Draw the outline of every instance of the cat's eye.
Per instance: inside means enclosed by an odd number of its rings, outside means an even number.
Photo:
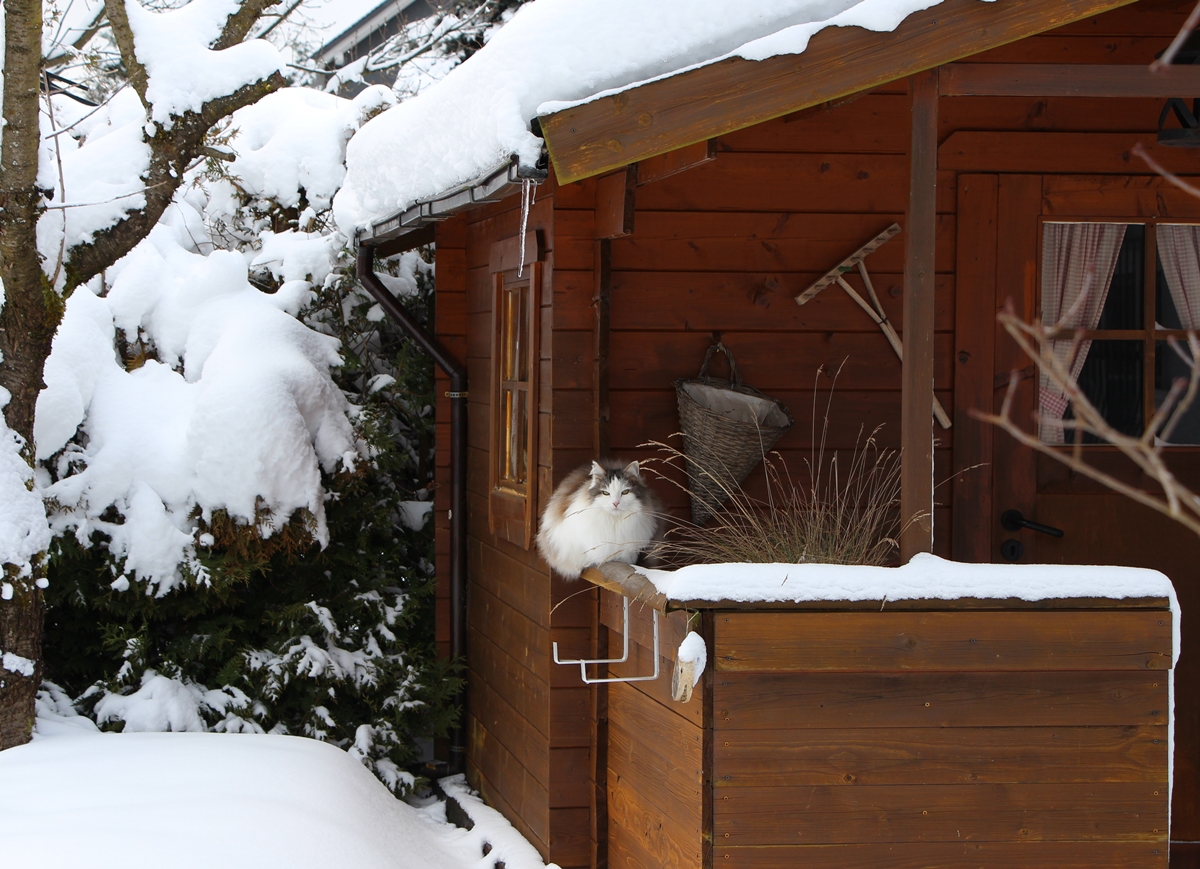
[[[631,490],[627,488],[623,489],[621,495],[630,494]]]
[[[610,494],[611,493],[607,490],[603,490],[602,489],[601,494],[606,496]]]

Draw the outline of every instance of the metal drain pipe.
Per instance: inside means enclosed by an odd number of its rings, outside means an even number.
[[[450,640],[452,660],[466,664],[466,575],[467,375],[466,367],[457,360],[404,309],[382,283],[373,270],[375,247],[360,243],[357,253],[357,278],[394,322],[431,357],[449,378],[451,387],[447,393],[451,400],[451,437],[450,460],[451,482],[450,533],[450,599],[451,611]],[[466,692],[465,683],[455,700],[461,710],[460,723],[450,732],[450,774],[463,772],[465,767],[465,740]]]

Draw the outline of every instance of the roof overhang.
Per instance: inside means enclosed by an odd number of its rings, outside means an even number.
[[[1129,4],[1132,0],[1014,0],[949,0],[909,16],[892,32],[874,32],[855,27],[826,29],[814,35],[804,53],[777,56],[761,61],[732,58],[679,73],[540,117],[540,125],[560,185],[600,174],[660,154],[871,88]]]
[[[379,249],[382,255],[394,255],[432,241],[431,230],[434,224],[445,220],[458,213],[488,202],[500,201],[518,190],[523,182],[531,180],[536,183],[546,179],[548,173],[545,169],[520,166],[517,156],[513,156],[477,178],[436,196],[418,201],[371,224],[369,231],[359,233],[355,244],[368,244]]]

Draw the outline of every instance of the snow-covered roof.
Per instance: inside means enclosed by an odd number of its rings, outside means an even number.
[[[321,60],[332,61],[349,50],[376,31],[386,26],[388,22],[401,16],[417,0],[335,0],[317,0],[311,6],[318,6],[327,19],[327,26],[334,35],[324,43],[316,54]]]
[[[537,0],[524,6],[481,50],[436,85],[366,123],[347,147],[347,180],[334,202],[338,225],[349,235],[382,217],[478,179],[515,156],[523,166],[534,167],[541,157],[543,141],[529,130],[532,117],[690,69],[736,57],[757,61],[778,55],[803,53],[812,35],[828,27],[861,27],[875,32],[894,30],[908,15],[938,5],[939,0],[673,0]]]

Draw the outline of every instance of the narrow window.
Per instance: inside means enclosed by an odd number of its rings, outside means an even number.
[[[1064,327],[1063,337],[1051,343],[1054,354],[1067,358],[1075,331],[1081,330],[1084,336],[1070,370],[1084,393],[1113,428],[1125,434],[1139,436],[1177,378],[1188,376],[1188,366],[1167,343],[1174,336],[1186,347],[1186,330],[1200,328],[1200,226],[1148,221],[1144,223],[1102,222],[1076,223],[1044,223],[1042,242],[1041,313],[1044,324]],[[1040,438],[1048,443],[1072,443],[1077,433],[1064,424],[1074,418],[1071,402],[1042,375],[1039,392]],[[1193,406],[1170,435],[1171,444],[1200,444],[1200,407]],[[1077,434],[1083,444],[1101,444],[1104,440],[1090,433]]]
[[[527,549],[532,539],[533,514],[535,505],[537,404],[536,400],[537,342],[537,289],[540,285],[540,263],[531,263],[519,277],[516,270],[494,273],[492,356],[493,380],[491,426],[491,494],[489,502],[491,532]]]

